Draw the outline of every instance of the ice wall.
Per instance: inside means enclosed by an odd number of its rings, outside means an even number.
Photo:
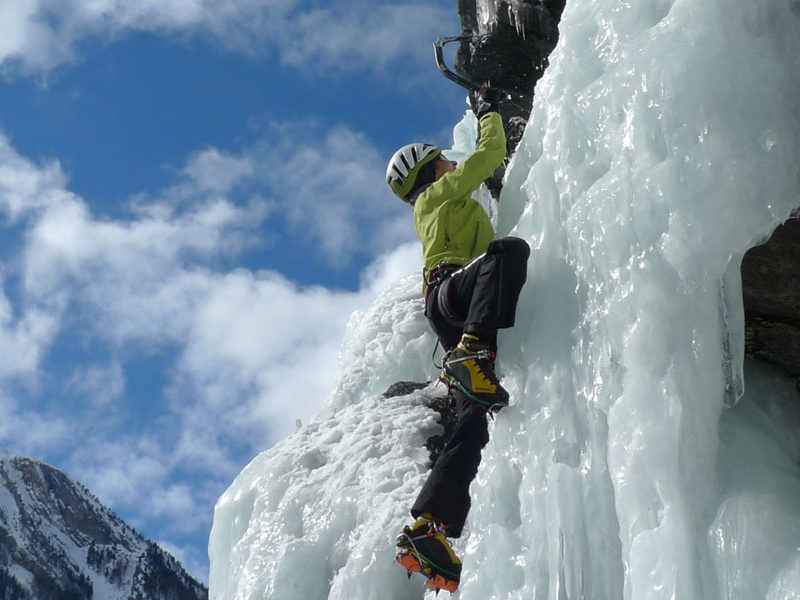
[[[512,599],[677,600],[800,598],[800,492],[797,393],[781,374],[755,364],[742,371],[743,322],[738,271],[740,257],[800,205],[800,9],[794,0],[735,2],[716,0],[591,0],[566,3],[560,43],[538,88],[530,124],[509,170],[497,217],[499,233],[528,238],[534,250],[515,328],[500,335],[500,368],[513,402],[490,426],[492,437],[475,484],[468,530],[458,547],[465,561],[460,600]],[[341,381],[318,421],[255,460],[219,500],[211,540],[211,598],[423,598],[424,589],[418,580],[407,582],[392,561],[392,540],[425,474],[425,454],[416,445],[434,426],[419,394],[383,402],[377,395],[388,381],[433,376],[427,357],[433,342],[419,311],[418,281],[400,282],[372,308],[355,316],[346,340]],[[457,128],[456,151],[462,151],[475,122],[468,117]]]
[[[567,4],[560,43],[546,77],[539,83],[532,119],[509,174],[501,205],[500,233],[512,232],[530,240],[535,248],[520,323],[503,341],[501,356],[524,357],[524,363],[507,369],[512,395],[523,399],[505,427],[498,421],[476,495],[470,551],[478,564],[497,559],[496,538],[506,540],[499,555],[515,557],[519,598],[758,598],[741,592],[723,572],[731,536],[741,542],[743,512],[712,535],[725,508],[718,467],[720,413],[741,391],[741,297],[738,273],[740,256],[799,205],[800,114],[796,100],[800,84],[800,25],[795,5],[789,2],[744,3],[647,1],[634,3],[596,2]],[[501,589],[475,571],[465,582],[463,598],[512,597],[506,582]],[[509,492],[519,500],[513,512],[497,514],[498,499]],[[781,513],[780,519],[795,519],[797,513]]]

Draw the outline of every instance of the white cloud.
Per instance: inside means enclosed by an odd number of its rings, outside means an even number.
[[[183,377],[192,386],[203,405],[188,410],[198,411],[208,420],[206,429],[213,430],[213,438],[248,434],[253,447],[264,444],[269,436],[283,436],[291,431],[296,418],[309,419],[333,387],[339,347],[347,320],[351,312],[367,300],[360,293],[334,292],[321,288],[300,289],[275,273],[252,274],[241,270],[224,277],[197,308],[180,366]],[[204,432],[206,441],[211,432]]]
[[[338,370],[340,344],[351,311],[368,304],[387,283],[419,268],[418,248],[409,244],[379,261],[380,277],[366,279],[358,292],[334,292],[321,288],[300,288],[276,274],[267,272],[255,274],[243,270],[224,275],[209,274],[205,294],[193,299],[194,306],[185,305],[192,318],[169,393],[169,404],[162,407],[166,415],[139,437],[96,428],[73,453],[71,470],[106,502],[139,515],[140,520],[171,517],[173,532],[200,531],[209,527],[209,506],[250,457],[292,431],[297,417],[308,423],[332,390]],[[178,472],[210,482],[198,488],[171,483]]]
[[[29,378],[35,375],[40,365],[44,349],[51,343],[58,330],[57,317],[35,307],[23,309],[23,314],[18,316],[10,301],[0,291],[0,380],[15,377]]]
[[[3,0],[0,4],[0,65],[8,61],[18,61],[23,64],[46,68],[67,58],[67,52],[58,39],[57,33],[46,24],[40,21],[41,0]]]
[[[401,245],[413,236],[410,211],[389,192],[383,181],[383,159],[364,135],[344,129],[303,128],[296,126],[275,127],[269,140],[233,154],[207,147],[189,158],[177,184],[153,196],[139,195],[128,218],[98,219],[90,205],[67,189],[68,182],[57,162],[37,164],[21,156],[0,136],[0,211],[7,216],[6,227],[25,231],[7,266],[6,285],[17,293],[0,295],[0,349],[0,385],[27,376],[35,398],[37,373],[44,384],[53,349],[64,337],[90,357],[71,356],[74,375],[63,382],[68,395],[83,395],[88,401],[67,418],[56,402],[25,408],[10,395],[0,401],[0,439],[16,451],[39,456],[62,456],[59,465],[87,485],[103,500],[143,521],[171,517],[192,531],[207,528],[215,498],[249,457],[292,430],[296,419],[310,420],[332,389],[338,366],[339,347],[350,312],[369,303],[386,284],[420,267],[417,244]],[[352,251],[377,260],[355,292],[298,285],[273,271],[221,270],[219,263],[254,244],[266,217],[284,216],[296,235],[308,236],[310,248],[344,263]],[[162,395],[144,399],[154,419],[145,426],[136,417],[139,407],[127,401],[127,361],[158,352],[162,370],[156,377],[169,382]],[[333,237],[341,227],[348,235]]]
[[[0,206],[12,206],[16,218],[26,217],[29,224],[22,259],[22,278],[29,306],[48,309],[57,319],[71,300],[84,312],[89,326],[103,339],[119,344],[131,342],[175,342],[185,334],[188,318],[185,307],[208,286],[204,264],[223,256],[232,256],[257,242],[256,230],[268,213],[268,204],[255,200],[240,206],[218,194],[234,185],[232,176],[217,187],[191,178],[169,191],[170,197],[144,204],[140,198],[136,203],[134,219],[126,221],[101,220],[94,217],[84,201],[58,186],[65,179],[53,176],[51,166],[39,171],[39,179],[52,180],[47,187],[36,181],[34,165],[15,156],[11,163],[0,163],[0,170],[19,167],[22,177],[6,177],[11,183],[8,189],[0,189]],[[192,161],[185,171],[192,176],[194,165]],[[16,181],[21,181],[22,191],[11,184]],[[200,160],[209,161],[206,152]],[[218,162],[227,162],[219,154]]]
[[[174,521],[177,516],[184,527],[188,525],[190,530],[195,529],[191,522],[201,520],[197,512],[197,506],[192,489],[186,484],[179,483],[166,485],[155,492],[152,503],[148,505],[148,515],[154,517],[168,517]]]
[[[117,401],[123,394],[125,390],[125,377],[120,361],[115,360],[107,364],[97,364],[78,369],[67,381],[67,388],[74,393],[90,401],[96,408],[101,408]]]
[[[319,249],[330,264],[342,266],[349,264],[352,255],[373,256],[387,252],[414,237],[410,210],[392,194],[385,182],[385,158],[362,134],[341,126],[324,133],[311,123],[274,125],[268,142],[251,149],[257,163],[264,166],[257,170],[270,188],[273,197],[297,235],[304,236]]]
[[[184,175],[192,182],[199,191],[211,192],[222,195],[229,193],[233,188],[243,180],[253,175],[254,169],[252,161],[249,157],[239,157],[224,153],[215,148],[209,148],[192,156],[183,171]]]
[[[436,38],[449,33],[457,24],[455,10],[418,2],[385,3],[375,2],[335,2],[324,8],[296,12],[290,28],[283,31],[281,36],[282,58],[285,63],[300,67],[310,65],[342,71],[357,66],[369,65],[380,68],[396,60],[397,66],[393,73],[405,80],[412,78],[419,60],[430,60],[432,43]]]
[[[0,390],[0,437],[3,441],[4,445],[13,450],[15,455],[40,456],[56,451],[74,442],[74,424],[68,419],[61,416],[40,414],[29,407],[21,406],[17,400],[7,392]]]
[[[31,211],[46,206],[65,194],[66,178],[55,160],[40,167],[20,156],[11,146],[7,137],[0,133],[0,210],[12,223]]]
[[[89,486],[101,499],[137,518],[140,528],[150,519],[170,519],[190,531],[208,529],[214,499],[248,458],[292,430],[296,417],[308,421],[333,387],[343,331],[353,309],[366,305],[386,284],[420,267],[417,247],[403,244],[414,238],[410,211],[391,194],[384,182],[385,158],[363,134],[348,129],[296,123],[274,125],[262,142],[233,153],[210,147],[190,155],[172,187],[132,199],[127,217],[100,218],[87,201],[70,192],[68,177],[57,160],[35,161],[19,155],[0,132],[0,227],[21,234],[17,247],[6,247],[0,290],[0,428],[0,438],[16,452],[37,457],[58,457],[56,464]],[[0,0],[0,68],[8,73],[40,74],[76,59],[82,39],[109,40],[143,30],[169,36],[205,36],[230,49],[262,58],[273,57],[305,71],[391,68],[392,76],[406,82],[420,60],[429,62],[430,40],[450,29],[454,11],[423,3],[340,2],[321,9],[289,0]],[[307,240],[309,259],[346,267],[354,259],[379,259],[364,273],[361,290],[350,292],[300,286],[273,272],[225,269],[244,250],[271,241],[262,226],[266,220],[284,220],[294,237]],[[169,382],[167,390],[148,398],[129,399],[129,362],[156,354],[162,364],[154,379]],[[53,352],[67,338],[72,363],[55,375]],[[64,410],[58,394],[87,399]],[[50,402],[36,395],[47,386],[60,388]],[[138,411],[154,415],[144,426]]]
[[[116,506],[139,506],[138,513],[144,516],[155,511],[153,497],[154,492],[165,487],[173,465],[163,445],[154,436],[146,434],[138,436],[83,426],[73,429],[81,434],[81,439],[72,451],[67,472],[85,485],[104,502]]]
[[[135,31],[157,32],[172,35],[208,35],[226,48],[254,56],[277,54],[284,63],[304,68],[344,70],[382,68],[389,62],[397,61],[400,67],[429,54],[431,40],[456,25],[453,9],[434,7],[418,0],[399,3],[344,0],[325,6],[293,0],[138,0],[3,0],[0,4],[0,65],[21,67],[26,72],[45,71],[75,59],[77,42],[86,37],[111,38]],[[414,73],[409,68],[404,77]]]

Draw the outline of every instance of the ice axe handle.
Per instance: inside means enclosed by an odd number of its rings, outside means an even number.
[[[482,86],[451,71],[445,63],[443,55],[443,47],[449,43],[473,38],[473,35],[464,35],[460,36],[443,37],[436,40],[433,44],[434,48],[436,64],[444,76],[470,91],[475,92],[481,89]]]

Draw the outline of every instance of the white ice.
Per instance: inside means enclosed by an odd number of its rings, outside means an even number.
[[[743,360],[744,327],[739,268],[744,251],[761,241],[800,205],[800,6],[795,0],[736,2],[717,0],[588,0],[568,2],[561,26],[562,37],[538,90],[529,126],[509,170],[497,217],[498,234],[523,236],[534,248],[515,328],[500,334],[500,370],[513,402],[490,426],[491,439],[472,490],[473,502],[466,533],[456,545],[464,560],[460,600],[515,599],[580,600],[773,600],[800,599],[800,404],[795,386],[779,369]],[[395,283],[372,307],[354,315],[344,342],[340,381],[318,419],[254,460],[218,501],[210,542],[212,599],[382,599],[433,598],[417,577],[409,581],[393,561],[393,541],[426,474],[425,438],[436,429],[435,414],[422,404],[438,387],[388,401],[378,395],[396,380],[435,378],[429,357],[434,342],[421,313],[420,280],[412,277]],[[456,129],[454,154],[469,152],[475,121],[467,115]]]

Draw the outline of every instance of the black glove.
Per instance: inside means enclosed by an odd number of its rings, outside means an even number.
[[[472,102],[472,107],[475,114],[478,119],[490,112],[498,112],[501,93],[499,89],[488,87],[483,87],[478,90],[470,94]]]

